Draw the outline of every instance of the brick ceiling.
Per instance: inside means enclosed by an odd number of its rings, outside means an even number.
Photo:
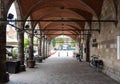
[[[103,3],[103,0],[18,0],[22,15],[24,19],[28,18],[30,15],[32,20],[90,20],[94,17],[98,18],[100,16]],[[41,22],[43,21],[39,22],[38,21],[41,31],[44,30],[43,32],[49,36],[47,37],[53,38],[58,35],[53,35],[51,34],[56,34],[60,35],[61,33],[68,34],[72,34],[74,35],[69,35],[74,38],[76,37],[75,34],[80,34],[81,31],[84,31],[85,23],[87,22]],[[32,22],[32,25],[36,25],[36,23],[34,22]]]

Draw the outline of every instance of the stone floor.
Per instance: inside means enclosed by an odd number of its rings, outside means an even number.
[[[96,71],[95,69],[90,67],[87,63],[83,62],[79,62],[74,58],[71,56],[62,56],[64,57],[60,56],[54,55],[52,56],[47,59],[42,62],[44,63],[37,63],[35,68],[30,68],[32,69],[27,68],[25,72],[23,72],[16,74],[10,74],[10,81],[7,83],[5,84],[120,84],[120,83],[118,83],[104,74]]]

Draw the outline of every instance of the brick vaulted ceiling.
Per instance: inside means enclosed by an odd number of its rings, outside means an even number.
[[[18,0],[18,1],[21,11],[23,18],[25,19],[30,16],[32,20],[62,20],[90,20],[94,17],[98,18],[100,16],[103,3],[103,0]],[[52,38],[56,36],[57,35],[50,35],[53,34],[58,34],[58,35],[64,32],[64,34],[74,34],[70,36],[74,38],[76,37],[75,34],[80,34],[81,31],[84,31],[85,23],[87,22],[41,22],[43,21],[39,22],[40,29],[43,30],[44,34],[47,34],[49,38],[50,37]],[[32,25],[34,25],[37,23],[33,22],[32,21]]]

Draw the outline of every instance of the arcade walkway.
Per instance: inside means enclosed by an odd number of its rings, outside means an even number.
[[[62,58],[61,54],[59,57],[57,54],[57,52],[55,55],[50,57],[47,59],[42,62],[44,63],[38,64],[37,64],[35,68],[31,69],[29,69],[27,68],[26,72],[22,72],[17,74],[11,74],[10,77],[10,81],[6,84],[120,84],[118,83],[107,76],[101,73],[97,72],[92,68],[88,66],[88,64],[84,62],[80,62],[76,61],[76,59],[69,55],[70,56],[63,56]]]

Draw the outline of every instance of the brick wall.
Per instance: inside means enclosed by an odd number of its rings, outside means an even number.
[[[118,23],[117,28],[114,23],[110,22],[105,22],[107,23],[101,23],[101,30],[100,34],[97,32],[93,32],[91,39],[91,53],[90,51],[91,55],[97,54],[95,55],[100,55],[100,60],[101,58],[104,62],[105,67],[104,68],[103,72],[105,73],[116,80],[120,82],[120,60],[117,59],[117,36],[120,35],[120,22]],[[110,0],[105,0],[103,4],[102,13],[101,12],[101,17],[102,21],[104,19],[106,20],[115,19],[115,15],[114,11],[113,4],[108,1]],[[96,40],[98,44],[98,46],[96,47],[92,47],[93,41],[93,39],[97,39]],[[92,26],[94,28],[98,28],[98,23],[93,23]],[[118,19],[120,20],[120,4],[119,2],[119,7],[118,11],[119,9],[118,16],[119,14]]]

